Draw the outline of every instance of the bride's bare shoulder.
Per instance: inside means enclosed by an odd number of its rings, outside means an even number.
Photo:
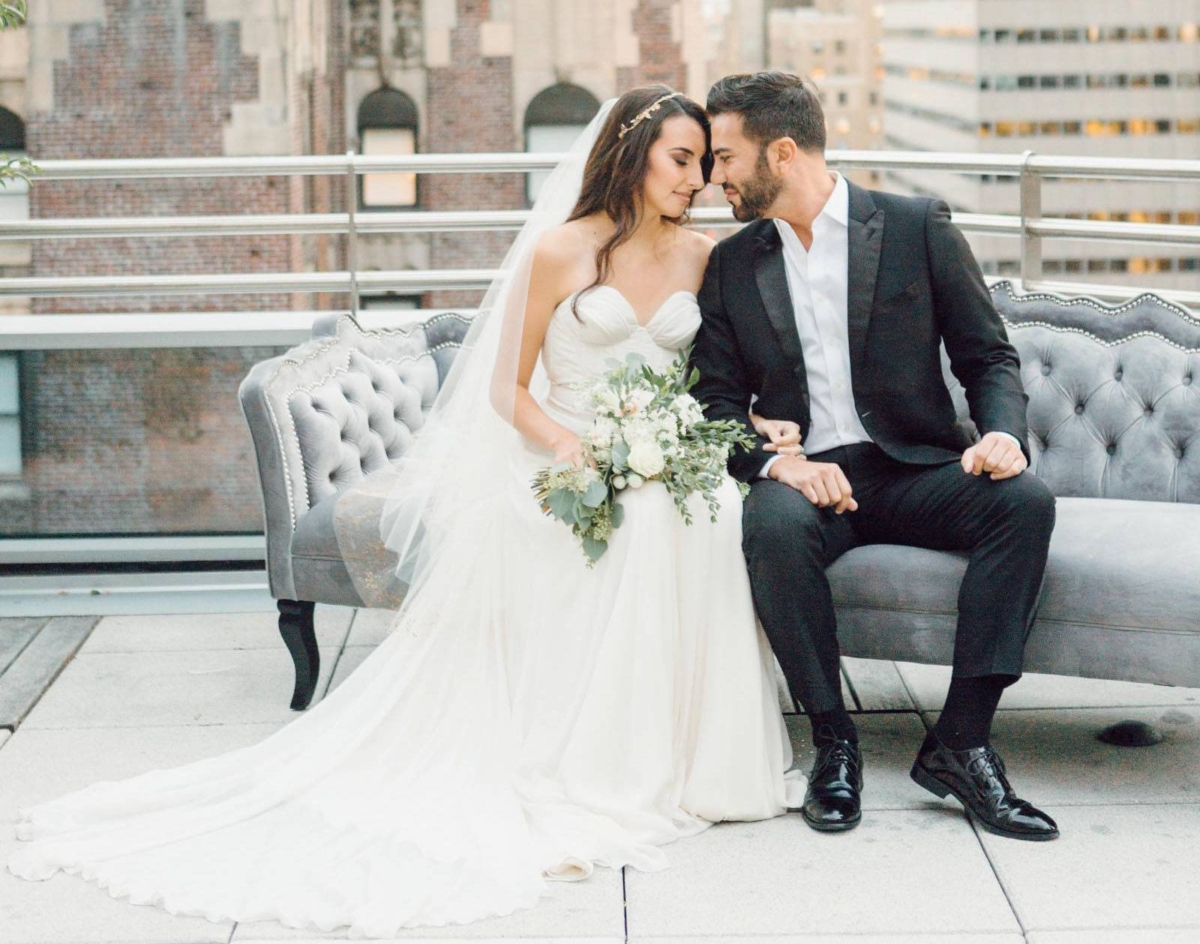
[[[556,302],[566,297],[582,278],[586,282],[594,251],[588,228],[578,225],[586,221],[571,221],[547,230],[537,240],[533,258],[533,277]]]
[[[684,245],[689,268],[698,284],[706,268],[716,241],[705,234],[691,230],[684,230],[685,236]]]
[[[693,253],[703,261],[706,261],[716,243],[714,239],[703,233],[694,230],[684,229],[688,239],[686,244]]]
[[[536,251],[538,257],[550,262],[568,263],[578,259],[580,255],[594,248],[595,236],[587,220],[573,220],[551,228],[544,232],[538,239]]]

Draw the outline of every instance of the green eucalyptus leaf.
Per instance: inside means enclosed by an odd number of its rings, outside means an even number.
[[[551,515],[562,520],[567,520],[573,513],[576,496],[568,490],[560,488],[554,490],[547,495],[545,502]]]
[[[599,541],[589,536],[584,536],[582,539],[583,550],[591,562],[594,563],[600,559],[606,551],[608,546],[606,541]]]
[[[589,485],[583,496],[582,501],[585,506],[592,508],[596,508],[603,504],[608,495],[608,490],[605,484],[601,481],[595,481]]]

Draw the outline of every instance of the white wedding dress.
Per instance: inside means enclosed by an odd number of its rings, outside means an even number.
[[[511,454],[506,507],[491,510],[523,537],[502,560],[472,562],[469,544],[439,553],[424,591],[404,609],[386,640],[326,699],[257,745],[170,770],[156,770],[125,781],[101,783],[22,813],[9,870],[27,879],[46,879],[60,869],[96,881],[114,895],[182,914],[330,930],[348,926],[354,936],[390,936],[400,927],[462,923],[535,905],[548,879],[585,879],[595,865],[655,871],[668,865],[661,846],[721,820],[758,820],[796,806],[804,782],[790,774],[791,753],[777,698],[771,651],[756,624],[741,546],[741,501],[733,480],[725,482],[717,524],[698,500],[693,525],[686,527],[665,490],[657,482],[622,494],[627,513],[605,556],[591,570],[568,527],[541,514],[530,492],[530,474],[550,457],[522,446]],[[644,327],[619,291],[604,286],[582,297],[576,319],[567,300],[553,313],[542,357],[551,385],[546,412],[578,432],[592,420],[575,389],[607,370],[606,362],[636,351],[663,368],[692,340],[701,321],[695,295],[672,294]]]

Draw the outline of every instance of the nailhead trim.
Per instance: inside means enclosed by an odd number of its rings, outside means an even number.
[[[1102,313],[1117,315],[1132,309],[1145,300],[1153,301],[1192,325],[1200,327],[1200,320],[1185,309],[1151,292],[1144,292],[1132,299],[1118,306],[1110,306],[1090,296],[1081,296],[1072,298],[1044,292],[1018,294],[1010,281],[1005,280],[996,283],[990,287],[989,292],[993,294],[1002,289],[1012,302],[1020,304],[1033,301],[1048,300],[1067,307],[1086,306]]]
[[[1016,323],[1010,323],[1006,321],[1006,327],[1012,330],[1036,327],[1052,331],[1056,333],[1081,335],[1104,347],[1115,347],[1143,337],[1155,338],[1165,344],[1187,354],[1200,354],[1200,348],[1187,348],[1153,331],[1139,331],[1109,342],[1083,329],[1054,325],[1047,322],[1035,321]]]

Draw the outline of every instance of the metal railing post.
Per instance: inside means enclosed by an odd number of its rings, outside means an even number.
[[[354,159],[356,154],[351,148],[347,153],[346,202],[348,218],[348,230],[347,261],[350,283],[350,308],[352,316],[357,318],[359,314],[359,291],[357,271],[357,239],[356,214],[358,190]]]
[[[1030,168],[1029,163],[1035,152],[1027,149],[1022,156],[1020,179],[1020,213],[1021,235],[1020,275],[1023,286],[1041,280],[1043,275],[1042,252],[1042,237],[1031,232],[1030,222],[1040,220],[1042,213],[1042,202],[1041,175]]]

